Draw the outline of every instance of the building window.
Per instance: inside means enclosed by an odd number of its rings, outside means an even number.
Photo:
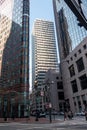
[[[69,68],[70,75],[71,77],[75,75],[74,66],[75,65],[71,65]]]
[[[77,57],[77,54],[75,52],[74,56]]]
[[[80,77],[79,78],[82,90],[87,89],[87,79],[86,74]]]
[[[72,56],[71,59],[70,57],[71,61],[73,60]]]
[[[86,59],[87,57],[87,53],[85,53]]]
[[[87,44],[83,45],[83,48],[86,49],[86,45]]]
[[[60,100],[64,100],[64,92],[58,92],[58,99]]]
[[[81,49],[78,50],[79,54],[81,53]]]
[[[59,111],[63,111],[63,103],[59,103]]]
[[[85,95],[82,95],[82,100],[84,105],[86,105],[86,99]]]
[[[76,80],[72,80],[74,81],[71,81],[71,84],[73,93],[78,92],[78,89]]]
[[[57,89],[63,89],[63,85],[62,81],[58,82],[57,83]]]
[[[80,100],[80,96],[77,96],[77,100],[79,111],[82,111],[81,101]]]
[[[78,70],[78,72],[82,72],[80,71],[84,70],[84,66],[83,59],[81,58],[77,61],[76,62]]]
[[[59,77],[56,77],[56,79],[59,79]]]
[[[69,60],[67,60],[68,65],[69,64]]]
[[[74,96],[73,99],[74,106],[76,106],[76,101]]]

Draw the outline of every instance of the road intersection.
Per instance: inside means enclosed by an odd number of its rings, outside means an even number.
[[[87,130],[87,120],[86,122],[85,117],[79,117],[81,118],[77,117],[79,118],[75,118],[71,120],[68,120],[54,123],[50,123],[40,124],[39,122],[37,123],[38,122],[34,123],[25,123],[21,122],[23,123],[19,122],[15,122],[5,123],[0,123],[0,130]]]

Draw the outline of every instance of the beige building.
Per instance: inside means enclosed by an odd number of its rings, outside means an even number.
[[[56,43],[54,29],[54,23],[51,21],[44,20],[40,19],[36,19],[34,23],[33,29],[32,32],[32,88],[34,95],[35,93],[34,98],[36,98],[33,103],[33,107],[34,109],[36,108],[41,111],[44,110],[44,106],[43,101],[44,99],[42,95],[41,96],[41,92],[43,87],[43,80],[45,79],[45,75],[49,68],[58,70],[58,61],[57,54]],[[36,85],[35,84],[36,81],[37,83],[37,85]],[[34,86],[37,86],[37,89],[36,87]]]
[[[64,90],[65,98],[68,102],[69,100],[70,108],[71,108],[73,112],[79,112],[83,111],[87,103],[87,37],[70,53],[63,61],[62,59],[61,65],[61,69],[63,81]]]

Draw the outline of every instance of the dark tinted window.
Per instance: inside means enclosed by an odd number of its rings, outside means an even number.
[[[58,82],[57,83],[57,89],[63,89],[63,85],[62,81]]]
[[[64,100],[64,92],[58,92],[58,96],[59,100]]]
[[[84,69],[83,59],[81,58],[77,61],[76,61],[78,72],[83,71],[81,70],[85,70]]]
[[[70,75],[71,77],[75,75],[74,66],[75,65],[71,65],[69,68]]]
[[[71,81],[71,84],[73,92],[74,93],[78,91],[77,83],[76,80],[72,80],[74,81]]]
[[[86,75],[82,75],[84,76],[79,77],[82,90],[85,89],[87,89],[87,79]]]

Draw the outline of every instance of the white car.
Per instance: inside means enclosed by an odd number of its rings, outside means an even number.
[[[44,117],[45,118],[46,117],[46,113],[45,112],[41,112],[43,113],[40,113],[39,117]]]
[[[77,116],[85,116],[85,112],[79,112],[74,114]]]

